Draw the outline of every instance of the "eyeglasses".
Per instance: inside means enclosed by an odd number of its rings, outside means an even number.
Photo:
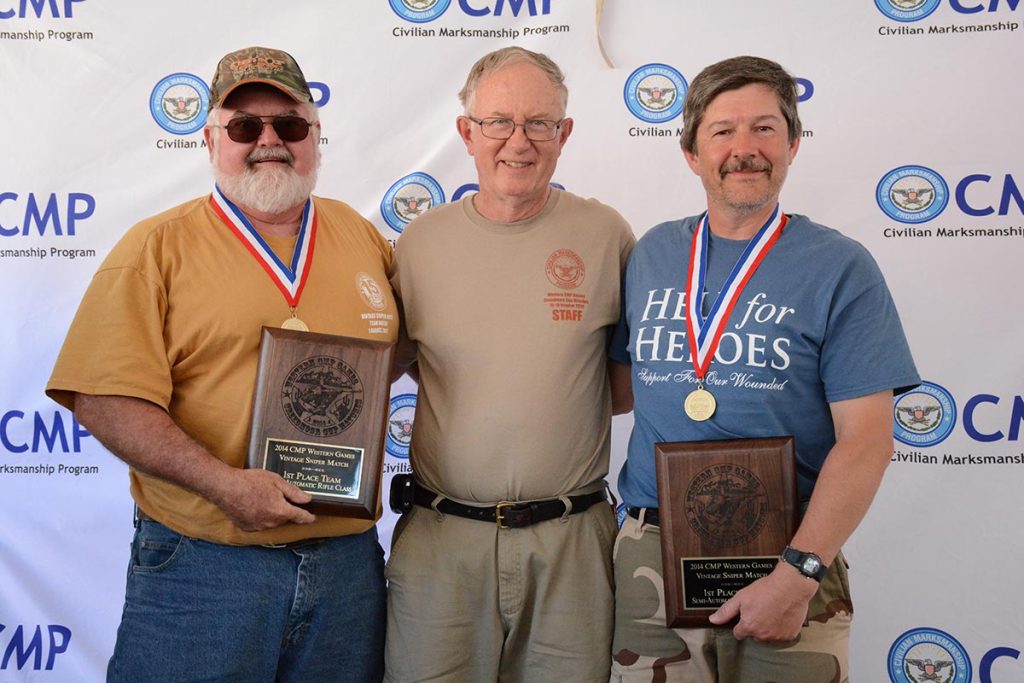
[[[226,129],[228,136],[232,141],[240,143],[251,143],[257,140],[262,134],[265,124],[265,120],[269,120],[276,134],[284,142],[300,142],[308,137],[310,126],[314,124],[297,115],[265,116],[254,116],[248,115],[238,117],[231,120],[225,125],[211,124],[211,127]]]
[[[554,139],[564,119],[557,121],[531,119],[521,123],[516,123],[512,119],[500,117],[492,117],[481,119],[466,116],[467,119],[479,125],[484,136],[491,139],[506,140],[513,136],[517,127],[522,127],[527,138],[533,141],[549,141]]]

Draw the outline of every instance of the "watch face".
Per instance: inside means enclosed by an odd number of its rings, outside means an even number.
[[[806,557],[803,563],[803,572],[806,574],[813,575],[817,573],[821,566],[821,561],[814,557]]]

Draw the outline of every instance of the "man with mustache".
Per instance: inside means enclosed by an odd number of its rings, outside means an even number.
[[[128,573],[124,612],[108,671],[109,681],[202,680],[374,681],[382,678],[385,601],[382,554],[373,521],[315,516],[302,507],[311,497],[274,472],[244,468],[262,325],[393,341],[397,336],[398,315],[386,281],[391,249],[371,224],[342,202],[311,196],[320,163],[320,125],[309,87],[296,61],[284,51],[254,46],[226,54],[214,74],[205,135],[216,184],[212,192],[137,223],[115,246],[94,277],[73,322],[47,388],[47,394],[76,413],[77,419],[130,467],[131,492],[139,511]],[[377,296],[364,295],[371,282]]]
[[[862,245],[801,215],[782,213],[778,197],[801,140],[794,79],[776,63],[756,57],[737,57],[709,66],[695,78],[685,100],[682,146],[687,163],[704,185],[708,209],[701,215],[657,225],[640,239],[627,268],[624,314],[610,352],[613,359],[633,365],[634,426],[618,487],[629,512],[615,544],[616,612],[611,681],[828,683],[848,680],[848,642],[852,610],[841,546],[858,525],[873,499],[892,453],[892,396],[920,383],[893,301],[877,265]],[[711,616],[712,628],[666,629],[654,443],[789,436],[795,437],[799,497],[805,511],[798,529],[769,575],[738,591]]]

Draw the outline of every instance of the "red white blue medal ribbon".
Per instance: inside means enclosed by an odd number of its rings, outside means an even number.
[[[707,265],[709,235],[708,216],[706,212],[699,221],[692,241],[686,291],[686,324],[692,363],[700,386],[711,362],[732,311],[746,285],[768,252],[778,240],[788,219],[777,204],[774,213],[750,241],[730,273],[706,318],[702,314],[700,304],[704,294]]]
[[[211,203],[215,212],[260,264],[281,291],[292,310],[297,306],[311,269],[315,243],[317,223],[314,205],[311,199],[306,200],[290,267],[283,263],[251,224],[240,209],[235,205],[216,186],[211,196]]]

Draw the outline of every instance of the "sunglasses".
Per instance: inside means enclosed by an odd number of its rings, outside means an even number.
[[[287,142],[298,142],[304,140],[308,136],[310,127],[312,123],[299,116],[293,115],[282,115],[280,116],[243,116],[232,119],[228,124],[222,125],[211,124],[211,127],[225,128],[230,139],[235,142],[242,143],[251,143],[256,141],[262,134],[265,124],[265,119],[269,119],[274,131],[281,140]]]

